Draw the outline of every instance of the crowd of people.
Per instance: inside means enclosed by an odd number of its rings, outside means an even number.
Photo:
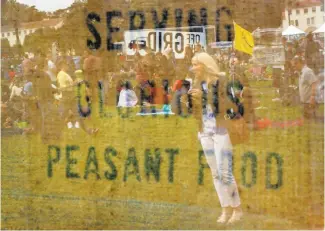
[[[288,41],[287,38],[283,37],[282,41],[285,51],[285,63],[283,79],[280,85],[280,92],[284,102],[290,105],[290,101],[292,101],[292,92],[297,92],[298,98],[298,103],[307,103],[302,99],[304,98],[303,85],[313,80],[305,90],[310,95],[312,91],[313,99],[311,104],[315,105],[311,108],[316,108],[318,104],[324,102],[324,54],[320,51],[324,50],[320,42],[315,40],[313,34],[309,33],[308,35],[297,40]],[[308,77],[305,77],[302,69],[306,70],[308,67]],[[297,62],[300,63],[301,67],[297,67]]]
[[[8,65],[9,69],[2,73],[2,107],[3,111],[2,124],[4,128],[23,127],[25,132],[40,132],[45,129],[40,118],[44,118],[46,111],[50,111],[51,116],[56,115],[64,120],[61,126],[81,128],[90,134],[96,133],[98,129],[85,127],[84,118],[87,113],[87,107],[79,106],[75,88],[83,83],[87,83],[85,90],[85,101],[99,102],[98,92],[101,91],[102,102],[107,106],[113,105],[119,108],[140,106],[140,112],[145,112],[149,107],[161,105],[164,109],[175,101],[175,95],[186,94],[192,87],[194,80],[192,60],[194,56],[205,52],[200,44],[196,44],[193,48],[189,45],[185,47],[185,54],[183,59],[175,59],[173,50],[168,47],[162,52],[154,52],[146,47],[146,56],[141,56],[138,52],[129,60],[122,54],[117,54],[114,60],[110,60],[100,51],[90,50],[84,51],[83,56],[73,56],[61,55],[54,59],[51,53],[44,52],[39,49],[32,58],[26,53],[20,64]],[[283,76],[280,88],[280,94],[285,98],[289,86],[295,86],[299,89],[300,99],[305,91],[313,91],[312,95],[316,98],[316,89],[323,80],[318,78],[323,78],[324,56],[318,51],[322,48],[314,41],[312,35],[308,34],[305,40],[289,41],[283,36],[283,44],[285,52],[285,62]],[[244,97],[245,119],[253,124],[256,119],[254,109],[254,102],[252,93],[249,88],[248,73],[253,71],[249,68],[249,56],[229,49],[212,55],[220,70],[228,74],[229,78],[236,87],[235,91],[238,97]],[[317,84],[306,88],[299,75],[305,66],[311,69],[308,73],[308,79],[317,80]],[[297,63],[303,63],[303,67],[297,67]],[[319,101],[318,97],[310,102]]]
[[[147,48],[146,56],[141,56],[138,52],[130,62],[124,55],[117,55],[115,60],[108,60],[101,51],[91,50],[76,58],[61,55],[54,60],[52,55],[38,50],[32,59],[26,53],[18,69],[11,67],[6,80],[2,80],[2,124],[4,128],[23,127],[24,133],[40,133],[44,142],[59,139],[65,125],[69,128],[80,128],[91,135],[96,134],[100,129],[86,125],[85,121],[90,113],[91,108],[84,106],[91,102],[95,105],[100,102],[107,106],[111,104],[119,108],[139,106],[141,113],[154,113],[160,106],[168,113],[172,108],[174,113],[181,115],[192,114],[198,123],[199,130],[198,137],[211,170],[213,181],[222,209],[222,213],[217,221],[221,223],[232,223],[241,219],[242,215],[241,204],[237,185],[231,169],[232,163],[232,146],[235,142],[233,132],[229,126],[231,120],[238,121],[242,119],[247,123],[254,124],[256,119],[254,111],[253,96],[246,73],[248,57],[233,51],[212,56],[205,52],[200,44],[196,44],[193,50],[190,46],[186,46],[184,59],[176,60],[172,49],[168,47],[162,52],[155,53]],[[320,60],[319,47],[308,34],[304,50],[296,47],[284,38],[283,42],[286,60],[284,71],[285,84],[298,82],[298,88],[304,119],[312,119],[316,117],[317,102],[316,97],[317,88],[320,81],[316,76],[324,67]],[[82,86],[84,95],[80,96]],[[84,102],[80,103],[82,97]]]

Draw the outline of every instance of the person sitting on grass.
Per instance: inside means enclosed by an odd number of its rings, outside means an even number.
[[[165,104],[163,105],[169,104],[170,100],[171,100],[171,96],[169,93],[168,80],[164,79],[163,81],[158,69],[153,75],[153,79],[151,82],[152,86],[151,90],[153,98],[153,104],[161,105]]]
[[[151,95],[152,89],[151,91],[152,85],[149,79],[151,79],[154,67],[153,61],[146,58],[141,60],[140,60],[137,66],[136,71],[136,77],[137,85],[135,86],[135,90],[137,97],[140,101],[141,111],[144,111],[145,109],[144,107],[152,104],[153,102],[152,93]]]
[[[138,99],[134,91],[133,90],[131,83],[129,81],[125,81],[125,83],[124,83],[121,91],[119,97],[118,107],[133,107],[137,104],[138,100]]]

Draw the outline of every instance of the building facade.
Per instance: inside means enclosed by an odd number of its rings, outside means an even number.
[[[298,28],[308,33],[313,31],[320,27],[325,21],[324,6],[324,2],[321,0],[316,0],[312,1],[310,0],[308,1],[304,1],[298,2],[290,9],[285,9],[283,22],[282,24],[284,29],[285,29],[290,25],[296,26]]]
[[[31,34],[35,32],[37,30],[43,28],[49,28],[56,29],[60,28],[63,24],[63,20],[61,19],[45,19],[45,20],[34,22],[25,23],[21,23],[18,27],[18,31],[20,42],[23,46],[26,36]],[[1,29],[1,39],[8,39],[10,46],[12,46],[16,44],[16,35],[15,28],[12,26],[3,26]]]

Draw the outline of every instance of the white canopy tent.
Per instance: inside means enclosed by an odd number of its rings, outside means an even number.
[[[292,25],[289,26],[289,27],[285,29],[282,33],[283,36],[300,35],[306,34],[305,33],[305,32],[296,27]]]
[[[312,32],[315,33],[325,33],[325,22],[324,24],[314,31]]]

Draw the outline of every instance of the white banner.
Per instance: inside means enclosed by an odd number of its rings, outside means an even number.
[[[201,32],[184,32],[176,31],[156,30],[143,30],[125,31],[124,36],[124,40],[126,48],[126,55],[134,55],[138,49],[141,56],[146,54],[145,48],[148,47],[155,52],[163,52],[166,48],[170,47],[174,51],[176,59],[180,59],[184,58],[186,44],[192,46],[198,43],[206,49],[206,38],[205,33]]]

